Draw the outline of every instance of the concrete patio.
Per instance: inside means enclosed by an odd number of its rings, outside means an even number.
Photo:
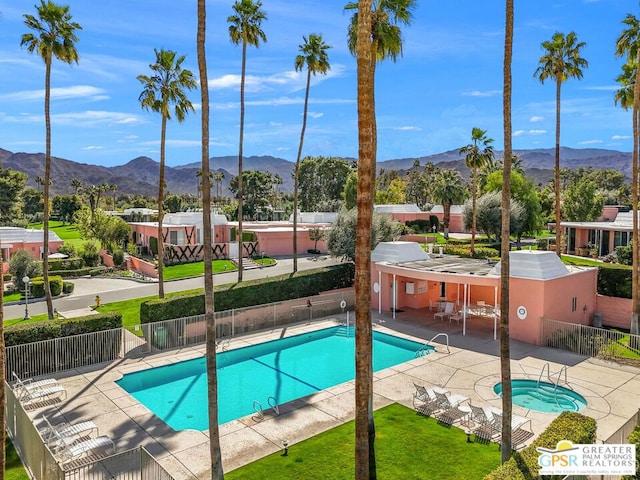
[[[204,355],[204,345],[136,359],[126,359],[106,365],[67,372],[58,378],[68,391],[68,400],[36,409],[29,412],[37,425],[41,423],[40,414],[45,413],[54,423],[92,420],[100,427],[100,434],[108,435],[115,441],[118,452],[143,444],[176,479],[209,478],[209,452],[208,431],[174,431],[115,383],[124,374]],[[467,325],[467,336],[461,336],[461,325],[435,320],[406,310],[395,315],[372,313],[375,329],[425,343],[439,332],[448,332],[451,352],[447,353],[440,336],[435,353],[374,373],[374,407],[379,408],[394,402],[412,407],[413,383],[440,386],[469,397],[474,404],[499,406],[501,401],[493,391],[493,386],[500,381],[499,341],[493,341],[493,321]],[[220,428],[224,470],[229,471],[281,449],[285,438],[294,449],[296,443],[354,418],[354,382],[351,381],[281,406],[280,415],[266,414],[262,421],[250,416],[224,424]],[[587,399],[588,407],[581,412],[598,420],[597,441],[604,441],[636,413],[640,400],[640,370],[552,349],[513,341],[511,345],[512,377],[537,380],[543,365],[549,361],[552,373],[567,364],[569,384]],[[335,325],[345,318],[331,318],[309,324],[297,325],[232,339],[229,349],[236,348]],[[556,415],[514,407],[514,414],[529,417],[536,435],[543,431]]]

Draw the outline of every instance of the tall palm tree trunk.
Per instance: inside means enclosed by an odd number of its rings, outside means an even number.
[[[238,254],[239,258],[238,271],[238,283],[242,282],[243,278],[243,193],[243,141],[244,125],[245,107],[244,103],[245,91],[246,53],[246,41],[243,41],[242,50],[241,82],[240,89],[240,123],[238,169]]]
[[[298,200],[299,176],[299,169],[307,120],[308,104],[311,74],[311,69],[307,68],[307,77],[303,115],[303,122],[301,132],[299,145],[296,162],[294,170],[294,194],[293,217],[293,273],[296,273],[298,269],[297,256],[297,222]]]
[[[358,103],[358,126],[359,148],[357,197],[357,231],[355,247],[356,336],[356,355],[355,362],[356,374],[355,397],[355,479],[368,479],[375,478],[375,466],[372,462],[373,443],[375,435],[372,413],[373,383],[372,364],[372,340],[370,284],[371,273],[370,267],[371,232],[373,192],[375,182],[374,105],[373,78],[373,64],[376,59],[372,56],[370,39],[371,25],[371,0],[360,0],[358,10],[357,41]]]
[[[505,42],[503,72],[504,79],[503,96],[504,157],[503,163],[501,244],[501,256],[500,341],[500,356],[502,395],[502,409],[504,414],[502,421],[501,458],[503,464],[511,457],[512,447],[512,396],[510,358],[510,347],[509,314],[510,309],[509,294],[510,262],[510,213],[511,191],[512,139],[511,101],[512,89],[512,76],[511,72],[513,37],[513,23],[514,9],[513,0],[506,0]]]
[[[477,225],[477,218],[476,220],[477,212],[477,169],[474,167],[472,171],[472,221],[471,236],[470,251],[472,258],[475,252],[475,240]]]
[[[632,209],[633,213],[632,234],[632,314],[630,330],[631,334],[639,334],[640,301],[640,293],[639,289],[640,285],[640,235],[638,221],[638,197],[639,193],[638,183],[640,179],[638,178],[639,170],[640,126],[640,68],[636,68],[636,72],[634,88],[633,119],[633,136],[632,171]]]
[[[53,321],[54,313],[51,291],[49,281],[49,263],[48,259],[49,251],[49,194],[51,161],[51,131],[50,108],[50,87],[51,65],[51,53],[46,60],[45,87],[45,121],[46,141],[45,170],[43,190],[43,204],[44,202],[43,214],[43,277],[48,319]]]
[[[160,155],[159,176],[158,195],[158,226],[157,231],[158,239],[157,243],[158,253],[158,298],[164,298],[164,284],[163,275],[164,259],[163,236],[163,205],[165,173],[165,152],[166,130],[166,117],[163,113],[162,118],[161,136]]]
[[[224,478],[220,445],[220,438],[218,422],[217,367],[216,350],[216,330],[215,325],[212,256],[211,193],[209,171],[209,98],[205,47],[206,31],[206,0],[198,0],[197,54],[200,80],[201,102],[202,151],[201,156],[203,212],[204,273],[205,299],[206,343],[208,407],[210,454],[211,460],[211,480],[220,480]]]
[[[0,369],[0,427],[2,432],[6,432],[6,412],[4,407],[6,403],[5,381],[6,379],[4,366],[5,364],[5,352],[4,331],[3,320],[4,322],[3,298],[0,294],[0,365],[4,367]],[[5,458],[5,444],[4,439],[0,443],[0,478],[4,479],[5,467],[6,467]],[[0,244],[0,292],[4,292],[3,267],[3,261],[1,243]]]
[[[559,78],[556,83],[556,124],[555,165],[554,175],[555,191],[555,206],[556,240],[556,252],[559,257],[561,255],[562,247],[561,240],[562,242],[561,219],[561,205],[560,182],[560,105],[561,83]]]

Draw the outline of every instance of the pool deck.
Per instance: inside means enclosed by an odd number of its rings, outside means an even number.
[[[123,374],[202,356],[206,348],[202,345],[135,359],[123,359],[105,366],[77,369],[57,378],[69,392],[67,400],[31,410],[30,414],[38,426],[41,422],[40,415],[44,412],[54,423],[92,420],[99,426],[100,434],[108,435],[115,441],[117,452],[143,445],[177,479],[210,478],[208,431],[174,431],[115,383]],[[474,404],[500,406],[501,401],[491,389],[500,379],[499,342],[493,339],[493,323],[467,324],[467,336],[461,336],[461,326],[409,311],[397,312],[394,320],[390,314],[371,312],[375,330],[423,342],[442,331],[449,334],[450,353],[446,352],[442,336],[436,340],[437,352],[374,373],[374,408],[379,408],[395,402],[412,407],[413,383],[438,386],[469,397]],[[282,449],[282,441],[287,439],[292,449],[297,442],[354,419],[354,382],[351,381],[281,406],[279,416],[266,412],[263,421],[251,416],[224,424],[219,428],[224,470],[229,471]],[[635,414],[640,404],[640,369],[616,364],[544,347],[511,341],[512,377],[537,380],[544,363],[550,362],[551,372],[558,372],[563,365],[568,365],[568,383],[589,402],[587,408],[581,412],[598,420],[597,441],[605,440]],[[231,349],[332,326],[345,318],[334,318],[233,338],[229,344]],[[513,413],[530,418],[534,434],[540,434],[557,415],[514,407]]]

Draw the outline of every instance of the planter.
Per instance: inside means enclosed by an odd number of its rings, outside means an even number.
[[[590,255],[589,250],[588,248],[577,248],[577,255],[584,257],[588,257]]]

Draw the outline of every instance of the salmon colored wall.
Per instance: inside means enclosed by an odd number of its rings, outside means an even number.
[[[631,326],[632,300],[630,299],[597,295],[596,307],[596,311],[602,314],[603,325],[612,327],[621,328],[629,330]]]
[[[540,320],[543,316],[544,308],[543,300],[544,296],[544,282],[536,280],[523,279],[519,278],[511,278],[510,282],[509,299],[510,304],[509,315],[509,326],[510,338],[534,344],[539,343],[540,333]],[[517,317],[517,311],[520,306],[526,307],[527,313],[526,319],[522,320]]]
[[[598,221],[613,221],[616,217],[618,213],[618,208],[615,206],[604,206],[601,215],[598,219]]]
[[[547,283],[545,294],[545,308],[544,317],[571,323],[577,323],[585,325],[590,325],[596,307],[597,269],[592,269],[579,273],[548,282]],[[576,310],[572,312],[572,299],[576,297]]]
[[[464,227],[464,222],[462,213],[450,213],[449,232],[452,233],[463,233],[468,231]],[[441,224],[444,216],[443,213],[435,213],[434,216],[438,217]]]
[[[114,267],[115,265],[114,261],[113,260],[113,256],[107,253],[105,249],[101,249],[99,253],[100,257],[101,255],[102,262],[105,266],[110,267]]]
[[[127,269],[138,272],[148,277],[154,278],[158,278],[158,273],[155,265],[153,264],[132,256],[129,256],[127,263]]]
[[[413,212],[409,213],[390,213],[391,217],[394,221],[400,222],[404,222],[416,220],[429,220],[432,214],[428,212]]]
[[[264,251],[268,256],[287,255],[291,255],[293,251],[292,238],[292,231],[265,231],[255,230],[259,247],[259,251]],[[296,233],[298,238],[297,249],[299,254],[306,254],[308,249],[313,249],[316,241],[310,240],[308,230],[300,230]],[[317,249],[324,253],[327,252],[326,240],[321,240],[317,242]]]
[[[31,254],[35,259],[40,259],[40,249],[44,244],[41,242],[12,242],[12,247],[8,247],[9,257],[10,257],[15,253],[20,250],[24,250]],[[57,252],[58,248],[63,245],[64,241],[58,240],[60,241],[49,241],[49,248],[51,253]]]
[[[435,236],[415,235],[401,235],[398,240],[403,241],[421,243],[436,243],[437,239]]]

